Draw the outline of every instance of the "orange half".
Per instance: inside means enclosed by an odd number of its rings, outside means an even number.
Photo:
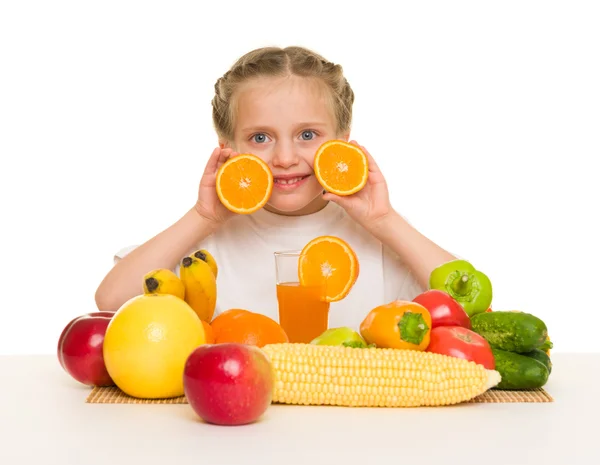
[[[299,281],[302,286],[313,287],[321,287],[324,301],[329,302],[339,301],[348,295],[354,284],[359,274],[359,264],[356,254],[348,244],[340,238],[332,236],[320,236],[309,242],[301,251],[298,266]]]
[[[317,178],[322,187],[329,192],[337,195],[344,196],[351,195],[361,190],[366,184],[368,177],[368,162],[366,154],[359,147],[341,140],[330,140],[321,145],[317,151],[314,158],[314,171]]]
[[[267,202],[272,192],[273,186],[273,175],[267,164],[255,155],[249,154],[241,154],[226,161],[217,172],[216,183],[216,192],[223,205],[231,211],[240,214],[250,214],[262,208]]]

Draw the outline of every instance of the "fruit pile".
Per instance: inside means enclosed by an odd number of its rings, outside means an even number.
[[[268,344],[287,343],[288,337],[279,324],[267,316],[242,309],[230,309],[213,318],[216,301],[216,281],[218,266],[213,256],[206,250],[198,250],[180,261],[180,278],[172,270],[156,269],[143,276],[142,293],[126,302],[115,312],[92,312],[73,319],[64,328],[59,338],[57,352],[59,361],[64,370],[79,382],[91,386],[116,386],[126,394],[138,398],[148,399],[171,398],[185,395],[192,408],[207,422],[224,425],[230,425],[250,423],[262,415],[272,400],[274,377],[270,360],[260,348]]]
[[[75,380],[90,386],[116,386],[130,396],[151,399],[185,396],[196,413],[207,422],[222,425],[246,424],[258,420],[272,403],[320,405],[397,407],[454,404],[470,400],[489,389],[529,389],[544,386],[552,368],[549,353],[551,346],[545,322],[532,314],[516,311],[492,311],[492,285],[487,276],[464,260],[453,260],[432,270],[428,289],[410,301],[397,300],[368,310],[359,328],[329,328],[309,343],[290,343],[283,328],[269,317],[244,309],[230,309],[215,317],[217,263],[207,250],[199,250],[181,260],[179,277],[168,269],[153,270],[143,277],[142,293],[126,302],[115,312],[94,312],[77,317],[68,323],[59,337],[57,353],[61,365]],[[332,263],[348,256],[357,261],[356,255],[343,240],[311,240],[311,260],[299,262],[299,275],[316,280],[315,258],[324,256]],[[357,267],[348,266],[342,280],[329,268],[321,277],[331,281],[324,299],[330,301],[342,298],[349,293],[358,275]],[[339,256],[327,256],[333,249]]]

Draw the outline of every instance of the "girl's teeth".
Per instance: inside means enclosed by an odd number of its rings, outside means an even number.
[[[300,178],[287,179],[289,180],[281,179],[277,179],[276,182],[280,184],[285,184],[283,185],[291,184],[295,183],[301,180],[302,178],[298,177]]]

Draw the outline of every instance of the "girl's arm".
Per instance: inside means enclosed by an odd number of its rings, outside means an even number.
[[[457,258],[437,245],[414,228],[397,212],[393,211],[379,222],[369,228],[370,232],[384,244],[394,251],[411,270],[422,288],[427,289],[430,275],[434,268],[444,263]]]
[[[129,299],[141,293],[143,276],[150,271],[161,268],[173,270],[181,259],[188,254],[204,239],[216,231],[233,214],[222,205],[216,193],[216,176],[219,168],[231,157],[238,154],[229,148],[223,149],[215,148],[207,163],[200,182],[196,204],[179,220],[171,226],[132,251],[115,265],[103,280],[97,290],[95,296],[96,304],[99,310],[116,310]]]
[[[204,218],[197,212],[196,208],[192,208],[180,219],[168,228],[133,250],[113,267],[102,281],[95,294],[96,304],[99,310],[116,310],[129,299],[141,293],[143,276],[149,271],[160,268],[174,269],[181,259],[188,254],[200,242],[214,232],[216,228],[215,223]]]

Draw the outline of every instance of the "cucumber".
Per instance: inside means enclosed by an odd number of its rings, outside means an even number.
[[[548,370],[549,374],[551,373],[552,369],[552,365],[550,357],[543,350],[539,349],[534,349],[534,350],[530,352],[524,353],[522,355],[533,358],[539,361],[545,365]]]
[[[534,358],[492,347],[492,351],[495,361],[495,370],[499,372],[501,376],[501,380],[499,384],[495,386],[495,389],[506,390],[520,390],[538,388],[544,386],[548,379],[549,375],[549,371],[543,363]]]
[[[537,317],[531,314],[522,312],[502,311],[491,311],[477,314],[471,317],[472,330],[486,339],[490,345],[503,350],[519,353],[531,352],[533,350],[542,346],[547,337],[547,328],[544,322]]]

